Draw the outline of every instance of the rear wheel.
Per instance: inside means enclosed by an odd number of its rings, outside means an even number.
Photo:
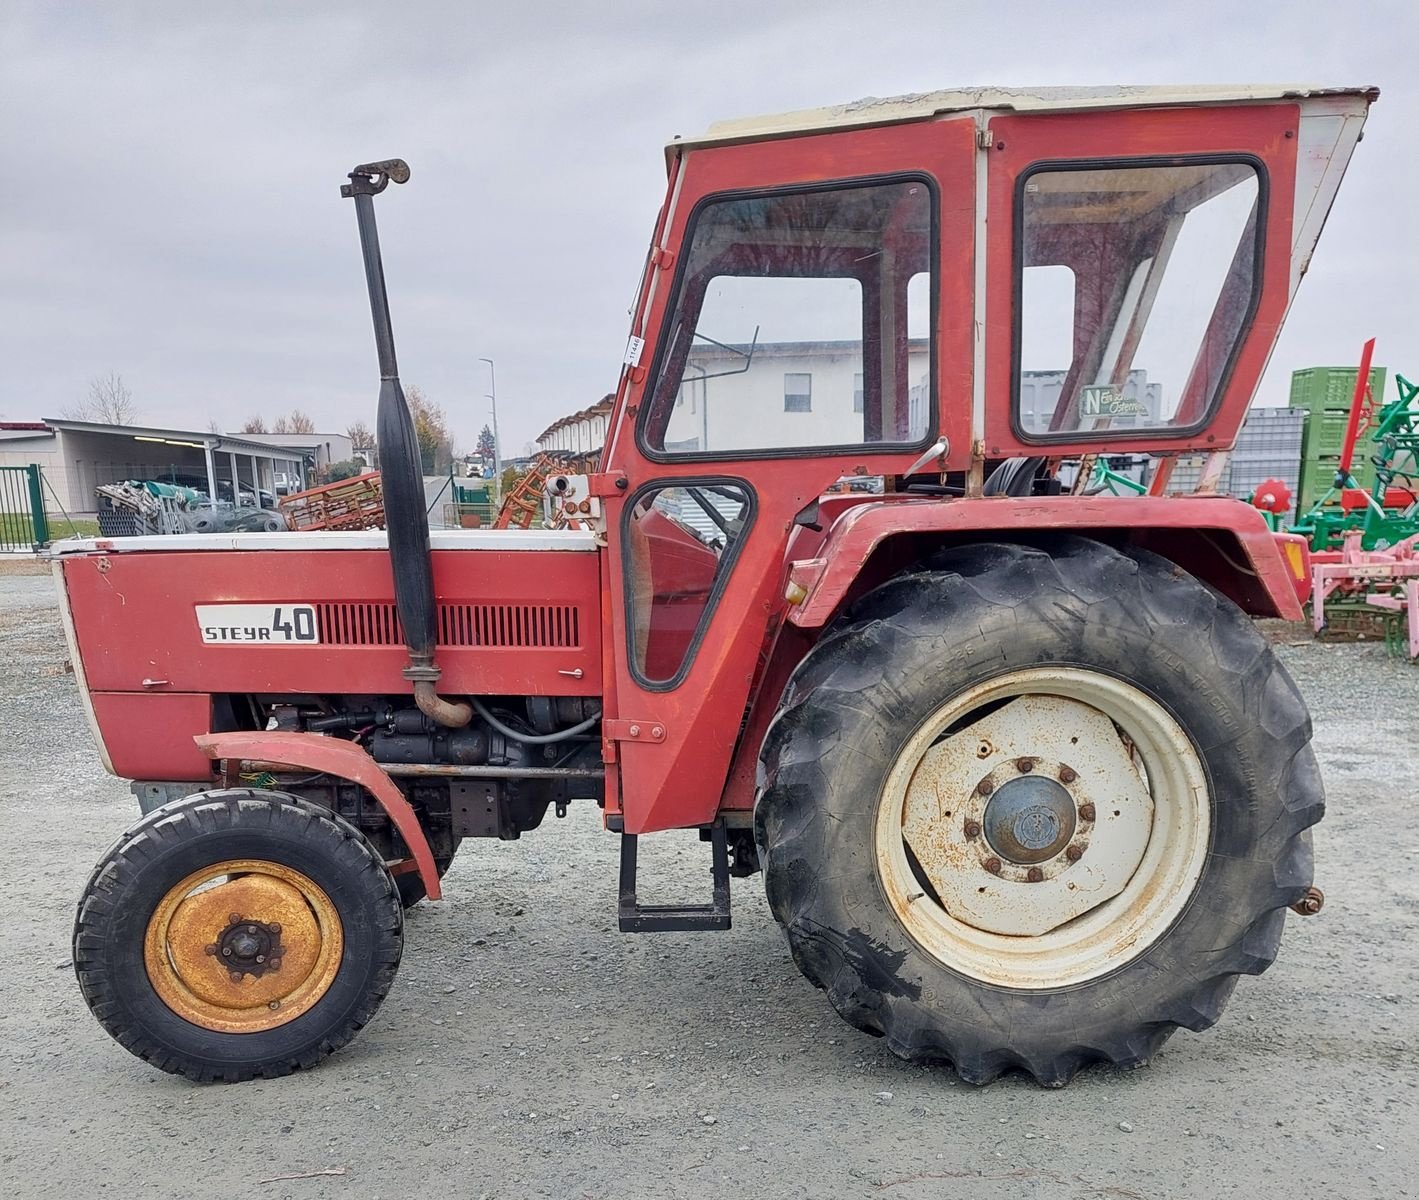
[[[800,967],[847,1019],[910,1059],[949,1059],[964,1078],[981,1084],[1016,1066],[1048,1085],[1061,1085],[1089,1060],[1141,1065],[1178,1026],[1201,1030],[1216,1020],[1239,974],[1262,972],[1276,954],[1286,907],[1312,882],[1309,826],[1322,816],[1323,800],[1304,704],[1284,670],[1241,612],[1159,558],[1063,538],[1047,551],[1003,544],[961,548],[866,595],[796,671],[764,748],[765,781],[755,815],[768,897]]]
[[[278,1076],[313,1064],[350,1040],[373,1015],[393,981],[402,946],[402,914],[393,880],[366,839],[339,817],[293,796],[274,792],[233,790],[203,793],[153,812],[127,833],[98,865],[80,902],[74,937],[74,961],[83,995],[100,1023],[128,1050],[165,1071],[204,1081]]]

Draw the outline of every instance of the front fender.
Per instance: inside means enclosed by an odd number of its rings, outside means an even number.
[[[364,787],[385,811],[409,849],[429,900],[441,899],[440,879],[428,840],[411,806],[380,765],[357,744],[316,734],[278,731],[240,731],[197,735],[194,740],[201,751],[213,760],[241,760],[300,768],[338,776]]]

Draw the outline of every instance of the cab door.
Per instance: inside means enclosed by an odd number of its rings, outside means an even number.
[[[619,798],[626,832],[701,825],[715,817],[761,655],[784,613],[785,548],[796,521],[812,521],[811,502],[831,488],[879,489],[881,477],[903,472],[944,437],[943,470],[964,470],[969,462],[972,395],[975,121],[961,117],[918,124],[692,149],[678,157],[643,300],[644,355],[625,369],[603,470],[623,476],[606,502],[608,599],[606,757],[619,764]]]

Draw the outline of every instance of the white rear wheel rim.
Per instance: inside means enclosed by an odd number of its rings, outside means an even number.
[[[1185,909],[1205,867],[1211,830],[1207,777],[1200,757],[1177,720],[1143,691],[1113,676],[1078,667],[1044,667],[1012,672],[976,686],[942,704],[906,743],[887,777],[875,820],[875,864],[889,904],[914,940],[933,958],[962,975],[993,985],[1024,989],[1068,988],[1114,971],[1153,947]],[[970,832],[986,815],[999,842],[1001,829],[1035,831],[1051,858],[1019,862],[999,852],[984,831]],[[1018,806],[1021,792],[1053,798],[1049,804]],[[1025,812],[1025,825],[1003,825],[999,813]],[[1018,857],[1021,842],[1002,842]]]

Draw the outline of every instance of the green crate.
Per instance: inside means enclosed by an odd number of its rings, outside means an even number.
[[[1305,513],[1332,487],[1339,462],[1339,453],[1305,458],[1301,464],[1300,479],[1298,493],[1298,512]],[[1363,443],[1358,448],[1351,466],[1351,474],[1357,486],[1368,490],[1373,487],[1375,480],[1374,466],[1363,453],[1365,447]],[[1331,502],[1338,506],[1341,500],[1338,491]]]
[[[1347,411],[1352,403],[1358,367],[1315,367],[1293,371],[1289,405],[1315,412],[1331,409],[1343,409]],[[1387,369],[1372,366],[1370,376],[1371,392],[1377,404],[1384,403]]]
[[[1304,428],[1301,453],[1302,457],[1307,459],[1340,454],[1349,420],[1349,409],[1326,408],[1309,413]]]

